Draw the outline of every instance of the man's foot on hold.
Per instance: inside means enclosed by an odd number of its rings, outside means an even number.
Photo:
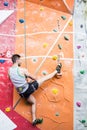
[[[32,125],[34,126],[38,124],[41,124],[43,121],[42,117],[41,119],[37,119],[33,121]]]
[[[62,64],[60,63],[59,63],[56,68],[57,72],[57,73],[61,73]]]

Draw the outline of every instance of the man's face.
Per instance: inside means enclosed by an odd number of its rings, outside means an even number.
[[[17,61],[19,67],[20,65],[21,67],[22,62],[23,61],[19,58]]]

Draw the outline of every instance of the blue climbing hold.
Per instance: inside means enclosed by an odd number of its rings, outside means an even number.
[[[9,3],[8,2],[4,2],[4,6],[8,6]]]
[[[21,23],[24,23],[24,19],[19,19],[20,24]]]
[[[2,65],[5,61],[6,60],[0,60],[0,62]]]

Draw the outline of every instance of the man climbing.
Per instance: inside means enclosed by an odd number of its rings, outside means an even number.
[[[42,123],[43,119],[40,119],[36,118],[36,101],[35,97],[31,94],[34,93],[38,88],[38,86],[39,88],[44,81],[45,83],[45,81],[50,79],[56,75],[56,76],[60,76],[62,75],[61,70],[62,65],[61,63],[57,65],[56,70],[50,74],[40,79],[37,79],[37,80],[33,77],[31,75],[28,71],[27,69],[21,67],[22,62],[21,60],[21,56],[17,54],[15,54],[12,56],[12,60],[13,64],[11,68],[10,66],[9,73],[9,75],[10,79],[15,87],[17,91],[21,97],[26,98],[27,101],[32,104],[32,125],[36,125],[37,124]],[[28,78],[29,78],[33,80],[32,82],[28,82],[27,79]]]

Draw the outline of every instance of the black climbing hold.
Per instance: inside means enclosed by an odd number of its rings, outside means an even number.
[[[85,4],[87,1],[87,0],[82,0]]]
[[[81,23],[80,28],[83,28],[83,25]]]
[[[62,49],[62,47],[59,43],[58,45],[58,48],[61,49]]]

